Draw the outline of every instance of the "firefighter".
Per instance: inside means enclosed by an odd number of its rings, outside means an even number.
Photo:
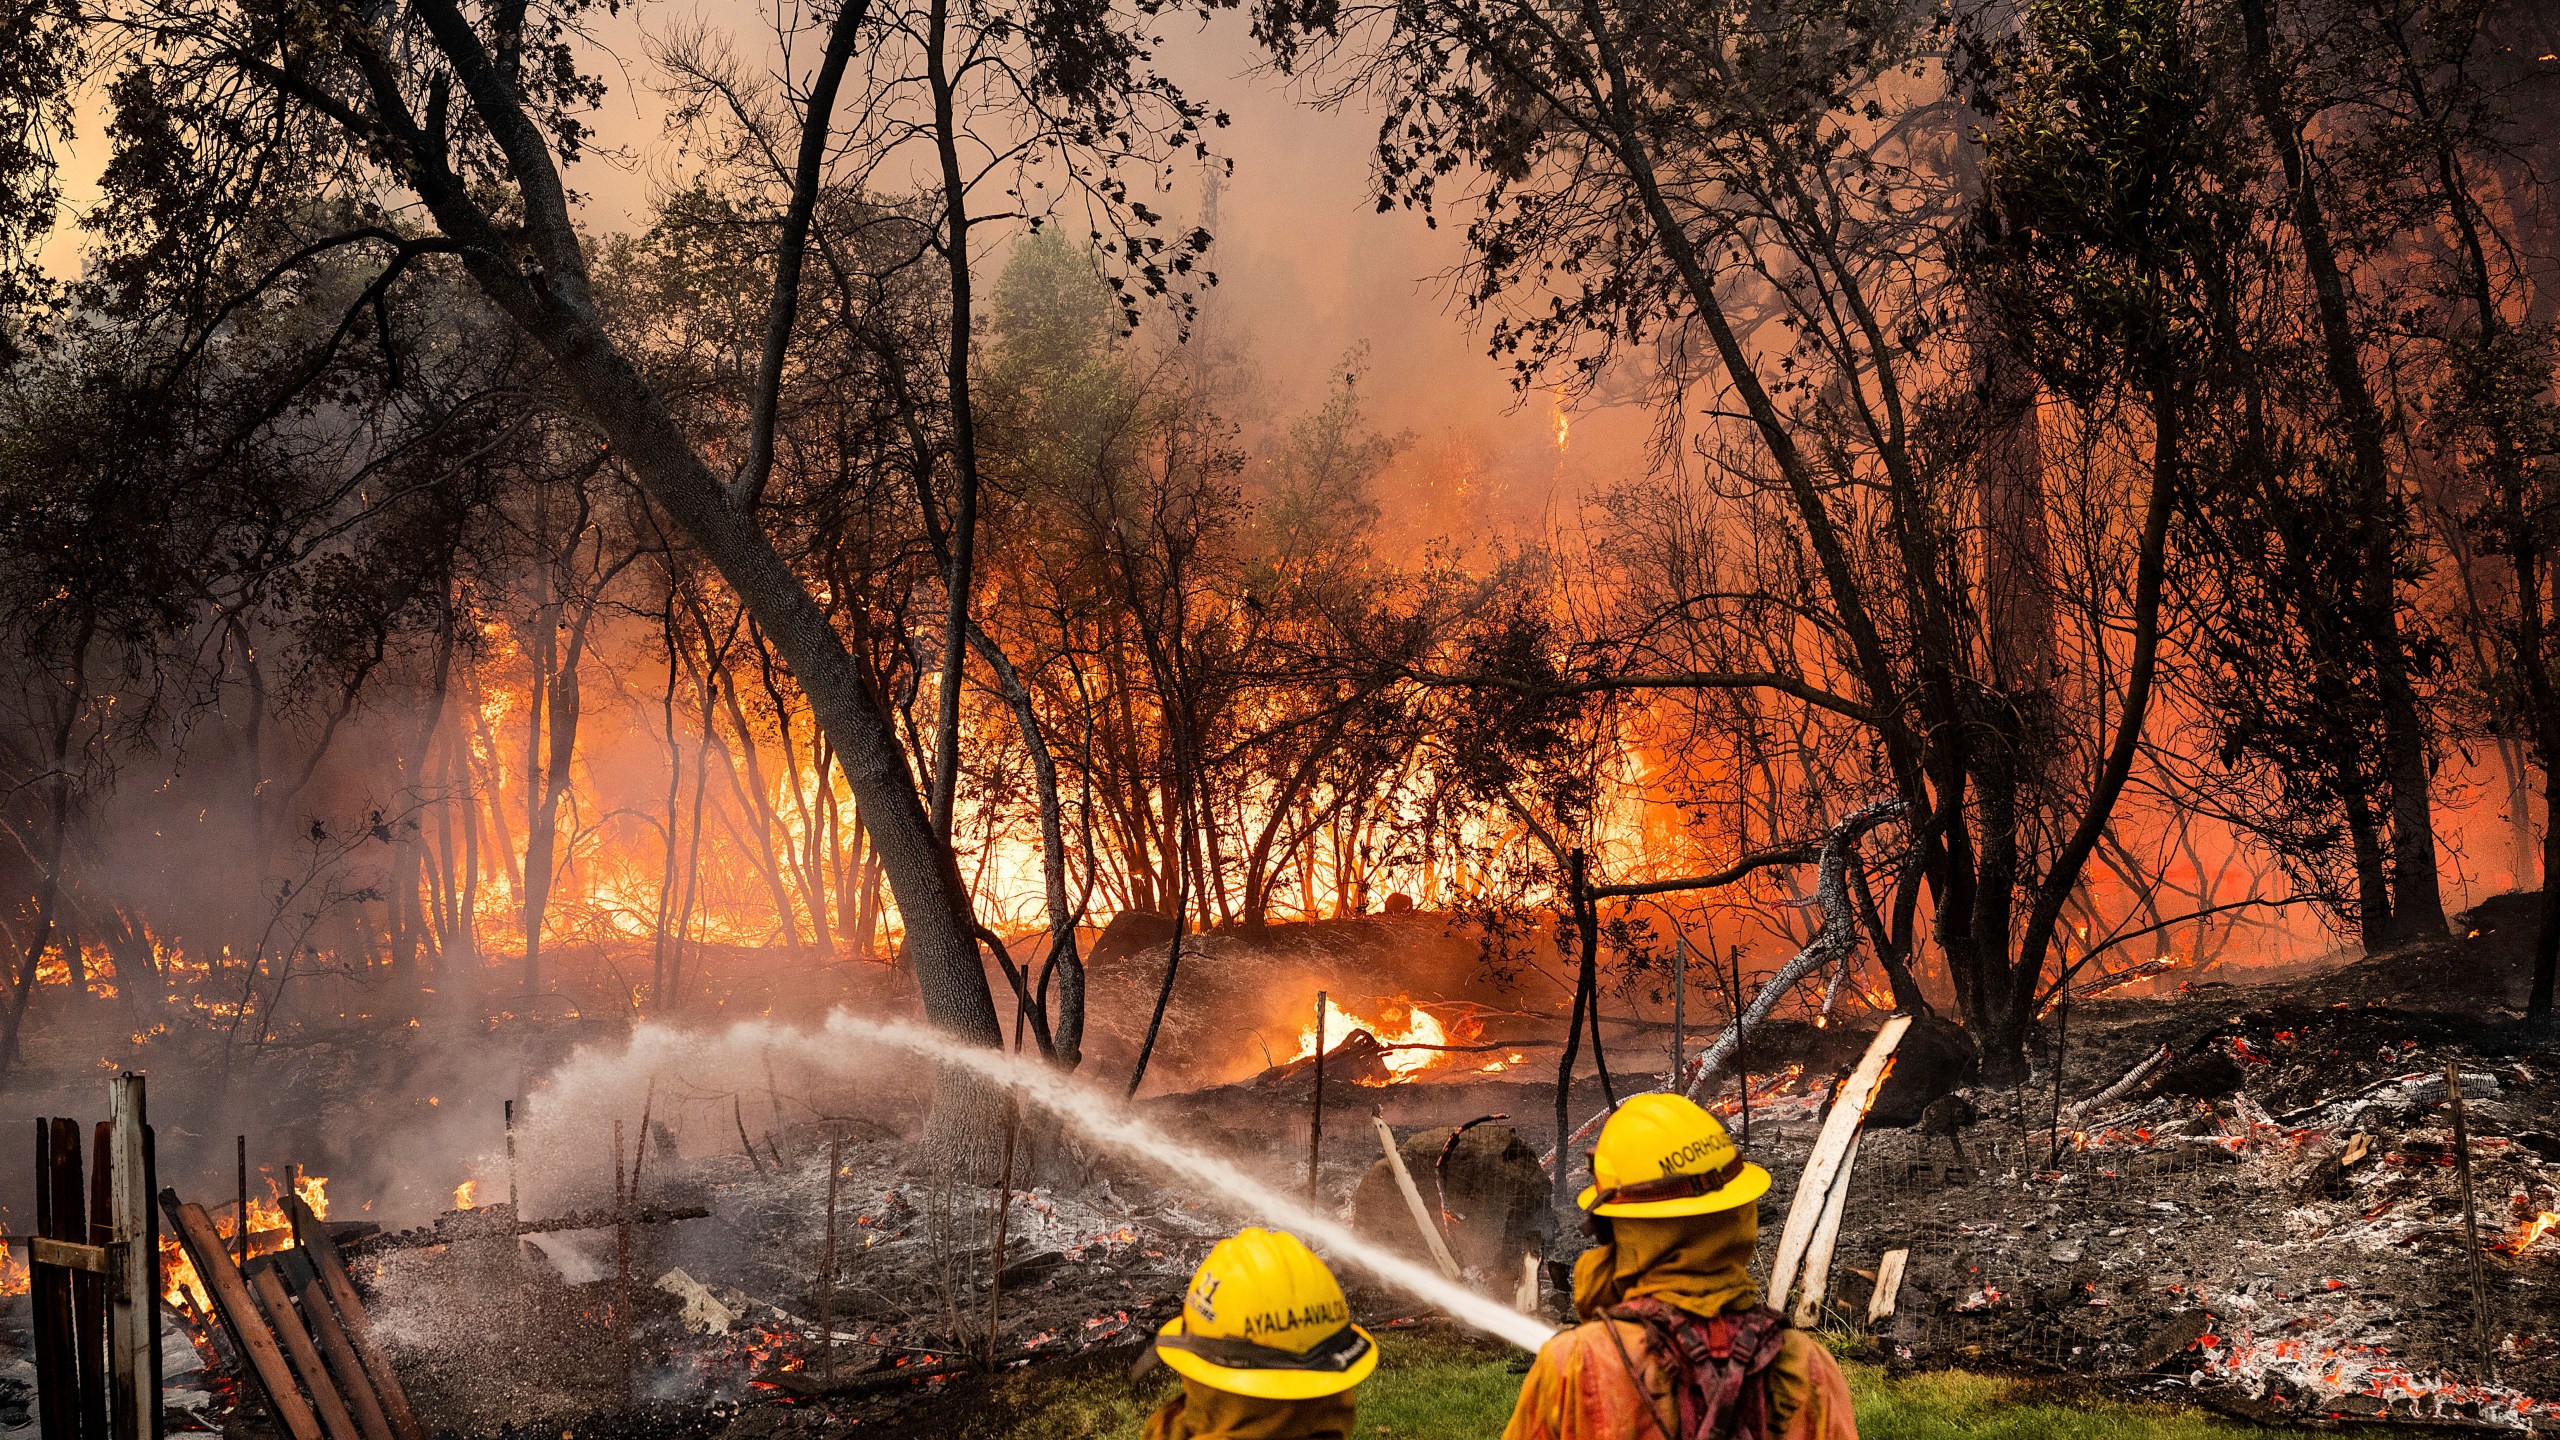
[[[1544,1345],[1527,1377],[1504,1440],[1855,1440],[1855,1422],[1842,1372],[1827,1350],[1764,1305],[1748,1269],[1757,1241],[1756,1203],[1771,1183],[1767,1171],[1744,1160],[1716,1117],[1679,1095],[1647,1094],[1632,1098],[1608,1120],[1590,1157],[1594,1182],[1577,1201],[1596,1242],[1575,1264],[1573,1299],[1582,1322]]]
[[[1351,1323],[1344,1291],[1322,1260],[1291,1234],[1248,1228],[1211,1249],[1186,1291],[1182,1314],[1165,1324],[1153,1347],[1153,1355],[1182,1378],[1184,1388],[1151,1416],[1146,1440],[1349,1440],[1356,1411],[1352,1390],[1377,1367],[1377,1347],[1366,1331]]]

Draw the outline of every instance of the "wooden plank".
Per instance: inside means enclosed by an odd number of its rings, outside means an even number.
[[[112,1080],[109,1153],[111,1230],[122,1247],[113,1258],[108,1284],[110,1431],[115,1440],[160,1440],[161,1424],[158,1233],[149,1180],[144,1076],[122,1072]]]
[[[295,1384],[288,1361],[212,1221],[199,1204],[180,1202],[174,1191],[161,1191],[161,1205],[240,1354],[268,1399],[270,1409],[291,1440],[324,1440],[317,1416]]]
[[[1883,1079],[1894,1050],[1912,1022],[1912,1016],[1896,1015],[1888,1018],[1840,1092],[1821,1128],[1801,1173],[1770,1271],[1767,1303],[1783,1310],[1794,1287],[1798,1269],[1830,1197],[1832,1184]]]
[[[54,1266],[73,1271],[101,1275],[108,1273],[110,1261],[109,1252],[105,1246],[53,1239],[49,1237],[35,1237],[30,1242],[30,1263]]]
[[[1871,1326],[1890,1318],[1895,1314],[1909,1254],[1908,1247],[1884,1251],[1878,1266],[1876,1282],[1868,1311],[1868,1319]]]
[[[31,1321],[41,1440],[78,1440],[77,1407],[78,1378],[72,1340],[70,1274],[58,1267],[34,1267],[30,1277]],[[37,1235],[60,1240],[56,1211],[63,1194],[55,1174],[62,1157],[56,1142],[56,1123],[40,1117],[36,1123],[36,1175]],[[77,1165],[76,1126],[72,1127],[71,1164]]]
[[[1411,1216],[1426,1242],[1433,1259],[1445,1278],[1456,1282],[1460,1277],[1460,1271],[1402,1158],[1391,1128],[1380,1116],[1372,1116],[1385,1156],[1385,1161],[1402,1194]]]
[[[1799,1299],[1791,1315],[1791,1322],[1800,1328],[1813,1328],[1818,1322],[1821,1304],[1827,1295],[1828,1280],[1840,1222],[1857,1157],[1862,1144],[1863,1132],[1854,1135],[1836,1174],[1805,1257]]]
[[[106,1365],[108,1312],[104,1263],[93,1271],[84,1267],[73,1276],[76,1349],[81,1371],[81,1415],[83,1440],[108,1440],[109,1412],[109,1384]],[[109,1151],[109,1125],[102,1121],[92,1126],[86,1200],[86,1225],[76,1238],[98,1249],[103,1263],[104,1249],[111,1237]]]
[[[288,1263],[280,1266],[301,1304],[302,1313],[342,1396],[346,1401],[365,1440],[396,1440],[372,1383],[327,1298],[315,1267],[297,1250],[284,1253],[304,1262],[297,1267]]]
[[[151,1240],[146,1260],[137,1262],[148,1266],[152,1286],[161,1286],[160,1211],[154,1199],[159,1193],[156,1159],[156,1135],[151,1126],[144,1124],[141,1138],[143,1182],[140,1203]],[[147,1393],[154,1399],[148,1409],[152,1437],[158,1440],[164,1429],[162,1408],[157,1399],[165,1394],[164,1353],[159,1341],[159,1307],[155,1300],[151,1305],[150,1381]]]
[[[301,1316],[273,1264],[254,1260],[248,1271],[250,1289],[283,1347],[330,1440],[361,1440],[351,1413],[326,1369]]]
[[[287,1194],[284,1203],[300,1245],[308,1253],[350,1343],[372,1383],[397,1440],[427,1440],[409,1406],[395,1370],[371,1336],[368,1317],[340,1251],[324,1225],[309,1210],[298,1194]]]

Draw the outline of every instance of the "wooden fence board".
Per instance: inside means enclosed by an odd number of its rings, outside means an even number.
[[[30,1282],[41,1440],[82,1440],[79,1413],[79,1373],[71,1271],[48,1265],[32,1267]],[[79,1180],[80,1159],[77,1122],[65,1119],[37,1120],[37,1173],[38,1233],[49,1239],[86,1242],[84,1201]]]
[[[248,1274],[249,1285],[321,1421],[328,1440],[362,1440],[352,1416],[325,1367],[300,1314],[271,1262],[253,1261]]]
[[[201,1205],[179,1201],[174,1191],[162,1191],[163,1208],[233,1340],[269,1401],[270,1409],[291,1440],[325,1440],[318,1418],[296,1385],[288,1360],[211,1220]]]
[[[284,1202],[298,1240],[313,1262],[325,1294],[333,1305],[348,1340],[373,1384],[396,1440],[427,1440],[411,1410],[394,1369],[371,1336],[368,1317],[344,1260],[333,1238],[297,1195],[288,1195]]]
[[[300,1302],[303,1316],[365,1440],[396,1440],[390,1423],[368,1374],[334,1311],[316,1269],[301,1252],[287,1252],[304,1263],[279,1267]]]
[[[109,1257],[115,1269],[107,1286],[111,1385],[110,1428],[116,1440],[160,1440],[162,1433],[160,1326],[160,1268],[157,1215],[152,1184],[150,1133],[146,1118],[144,1076],[122,1072],[111,1083],[110,1214],[126,1248]]]
[[[75,1350],[81,1374],[80,1397],[81,1432],[85,1440],[108,1440],[109,1390],[106,1371],[107,1287],[104,1266],[95,1271],[73,1274]],[[92,1129],[86,1200],[86,1223],[77,1239],[102,1248],[114,1239],[111,1200],[112,1183],[108,1123],[99,1121]]]

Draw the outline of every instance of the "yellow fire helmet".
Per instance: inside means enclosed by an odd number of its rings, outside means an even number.
[[[1751,1204],[1767,1191],[1771,1178],[1766,1170],[1743,1160],[1723,1126],[1712,1114],[1682,1096],[1650,1092],[1630,1098],[1606,1121],[1590,1159],[1595,1183],[1581,1192],[1577,1203],[1584,1212],[1616,1218],[1653,1218],[1708,1214]]]
[[[1345,1293],[1327,1266],[1295,1235],[1249,1227],[1215,1246],[1200,1266],[1186,1292],[1183,1313],[1164,1325],[1154,1347],[1164,1363],[1181,1375],[1213,1388],[1256,1398],[1283,1400],[1310,1399],[1346,1391],[1364,1380],[1377,1366],[1377,1347],[1366,1331],[1350,1323]]]

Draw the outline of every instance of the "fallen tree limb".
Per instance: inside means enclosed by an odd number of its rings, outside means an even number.
[[[1850,1181],[1862,1143],[1863,1130],[1853,1134],[1814,1229],[1810,1245],[1804,1257],[1802,1279],[1796,1303],[1791,1312],[1791,1323],[1809,1330],[1817,1325],[1828,1290],[1828,1281]]]
[[[494,1218],[500,1206],[450,1215],[429,1226],[373,1235],[345,1243],[340,1249],[351,1254],[448,1244],[462,1241],[517,1237],[564,1231],[611,1228],[618,1224],[651,1225],[709,1217],[711,1211],[701,1206],[637,1208],[617,1218],[616,1212],[608,1208],[528,1221],[507,1221]],[[484,1214],[493,1218],[474,1220],[467,1217]]]
[[[1803,979],[1854,951],[1860,937],[1847,886],[1847,868],[1858,840],[1869,829],[1905,811],[1905,802],[1894,800],[1872,804],[1851,815],[1825,839],[1820,858],[1816,896],[1824,917],[1821,928],[1802,950],[1756,991],[1751,1004],[1685,1070],[1683,1093],[1693,1101],[1733,1058],[1751,1029],[1768,1016],[1786,992]]]
[[[2171,1048],[2165,1043],[2135,1065],[2118,1080],[2100,1091],[2072,1105],[2069,1113],[2075,1121],[2101,1106],[2114,1102],[2144,1084],[2168,1064],[2171,1058]]]
[[[1848,866],[1863,833],[1906,810],[1905,802],[1889,799],[1859,809],[1831,831],[1820,848],[1816,900],[1823,913],[1823,924],[1809,942],[1756,991],[1747,1009],[1733,1019],[1713,1043],[1685,1067],[1678,1091],[1693,1101],[1737,1053],[1749,1032],[1771,1014],[1785,994],[1805,978],[1853,953],[1860,937],[1847,882]],[[1541,1163],[1552,1166],[1603,1121],[1609,1112],[1604,1109],[1562,1138]]]

